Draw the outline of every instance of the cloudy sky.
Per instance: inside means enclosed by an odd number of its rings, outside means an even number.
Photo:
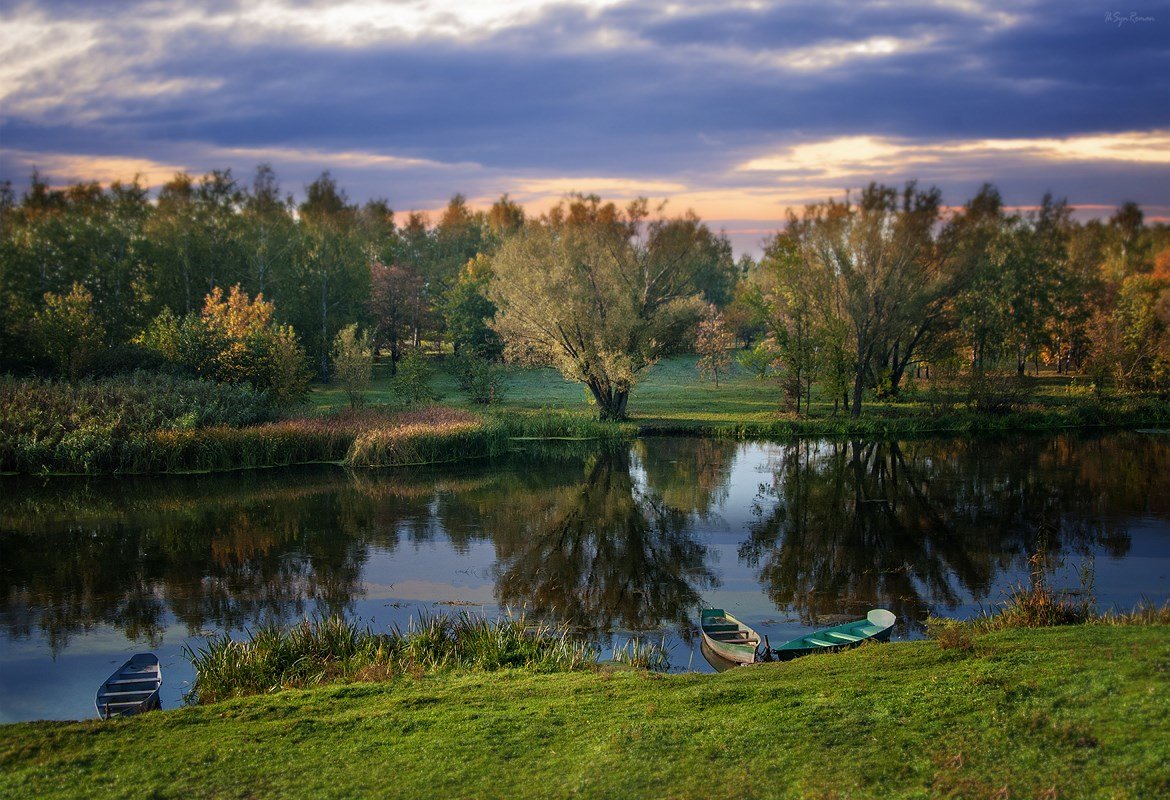
[[[995,182],[1011,205],[1034,205],[1046,190],[1067,198],[1086,215],[1106,215],[1120,201],[1136,199],[1152,218],[1170,218],[1170,3],[986,2],[834,2],[539,0],[404,0],[196,2],[112,0],[0,1],[0,178],[24,185],[34,165],[54,182],[142,177],[155,186],[176,172],[229,168],[248,181],[258,161],[271,162],[287,191],[294,192],[328,168],[356,201],[384,196],[397,211],[438,209],[457,190],[479,205],[505,192],[536,210],[576,189],[618,199],[640,195],[669,199],[669,210],[693,208],[749,251],[782,221],[786,208],[836,195],[872,180],[898,183],[911,178],[941,186],[946,202],[960,204],[984,181]]]

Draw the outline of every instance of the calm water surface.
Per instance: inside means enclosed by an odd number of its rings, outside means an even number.
[[[326,613],[341,613],[380,629],[424,614],[467,608],[492,615],[518,610],[567,622],[608,648],[632,635],[666,636],[677,669],[708,670],[691,628],[699,603],[726,607],[776,643],[881,605],[900,616],[896,638],[918,636],[927,613],[964,617],[1002,600],[1008,587],[1027,579],[1027,555],[1040,547],[1048,551],[1054,585],[1078,589],[1088,579],[1100,606],[1126,608],[1143,599],[1160,604],[1170,598],[1170,436],[1137,432],[976,441],[741,443],[700,439],[649,439],[608,451],[541,446],[492,463],[410,471],[291,470],[162,479],[0,479],[0,721],[92,717],[95,688],[130,653],[153,649],[165,665],[164,708],[178,705],[193,674],[180,649],[214,634]]]

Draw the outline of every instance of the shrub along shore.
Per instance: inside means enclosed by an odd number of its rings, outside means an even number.
[[[330,463],[353,467],[387,467],[494,457],[529,439],[625,440],[640,436],[675,435],[744,439],[784,439],[796,436],[861,437],[976,435],[1099,427],[1160,427],[1170,425],[1170,402],[1153,396],[1080,393],[1038,395],[1032,402],[995,413],[953,402],[921,401],[875,404],[865,416],[855,419],[814,406],[813,416],[783,415],[769,399],[772,387],[739,377],[718,390],[697,383],[687,359],[662,367],[657,382],[649,381],[639,415],[624,423],[599,422],[569,384],[548,378],[549,371],[515,372],[516,389],[504,403],[484,406],[445,395],[445,404],[406,405],[394,402],[393,388],[372,388],[371,405],[356,411],[336,404],[337,390],[315,389],[313,406],[278,414],[264,393],[248,388],[148,373],[101,381],[65,382],[0,379],[0,472],[35,474],[142,474],[200,472]],[[435,381],[442,390],[444,374]]]
[[[582,416],[484,413],[438,405],[334,411],[276,419],[263,394],[244,387],[140,373],[121,380],[77,383],[0,379],[0,472],[42,474],[138,474],[200,472],[326,463],[357,467],[403,466],[488,457],[504,453],[513,437],[613,438],[633,432],[629,426],[602,425]]]
[[[109,722],[28,723],[0,726],[0,795],[14,797],[432,797],[851,797],[968,797],[1149,798],[1170,792],[1169,627],[1096,625],[974,633],[967,647],[945,646],[935,640],[865,646],[853,651],[706,675],[604,669],[545,674],[526,669],[396,676],[388,682],[338,685],[265,694]]]
[[[717,422],[681,420],[638,420],[637,433],[641,436],[665,435],[702,436],[742,439],[780,439],[794,437],[821,437],[830,438],[989,434],[1012,432],[1038,432],[1080,428],[1127,428],[1170,424],[1170,403],[1150,398],[1142,398],[1108,403],[1092,401],[1072,403],[1065,407],[1024,410],[1001,414],[993,414],[961,410],[938,414],[908,413],[865,417],[854,419],[845,416],[812,418],[785,418],[771,421]]]

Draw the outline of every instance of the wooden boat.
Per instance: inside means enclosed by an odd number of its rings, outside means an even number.
[[[700,625],[703,641],[714,654],[723,659],[739,664],[754,663],[761,640],[757,633],[722,609],[703,609],[701,612]]]
[[[141,653],[135,655],[110,676],[97,691],[96,706],[99,716],[103,719],[119,716],[128,716],[160,707],[159,691],[162,684],[161,668],[157,657],[151,653]]]
[[[772,650],[772,655],[779,660],[787,660],[816,652],[835,651],[857,646],[866,641],[888,641],[897,616],[885,609],[875,609],[870,611],[865,619],[855,621],[817,631],[789,641]]]

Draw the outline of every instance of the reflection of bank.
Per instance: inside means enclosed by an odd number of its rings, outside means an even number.
[[[646,480],[626,441],[611,447],[590,441],[588,451],[539,449],[489,463],[403,470],[350,472],[318,467],[230,474],[51,482],[7,478],[0,489],[0,550],[6,558],[0,573],[0,635],[15,639],[43,632],[54,654],[98,626],[110,626],[157,649],[168,626],[194,633],[285,623],[311,614],[352,616],[359,598],[493,601],[591,630],[656,630],[670,624],[684,625],[701,592],[718,586],[695,521],[709,509],[697,503],[717,488],[735,446],[700,441],[671,445],[669,455],[704,467],[698,499],[667,483],[663,458],[654,455],[654,480]],[[434,543],[435,574],[450,576],[479,541],[494,545],[498,563],[485,566],[481,579],[495,578],[494,594],[470,595],[439,580],[426,587],[368,585],[371,557],[388,564],[403,544],[417,548]],[[680,509],[663,500],[664,493],[688,504]]]
[[[795,612],[805,625],[816,627],[828,618],[849,617],[874,605],[891,609],[905,632],[915,630],[928,615],[991,599],[1005,571],[1027,571],[1026,558],[1040,548],[1057,557],[1061,551],[1084,553],[1098,546],[1119,557],[1129,551],[1129,535],[1116,510],[1141,512],[1157,496],[1170,452],[1143,448],[1136,468],[1123,459],[1134,450],[1121,434],[1104,441],[1082,442],[1072,435],[1044,439],[1029,447],[1016,440],[933,439],[909,441],[859,440],[843,442],[805,440],[776,447],[771,485],[763,485],[757,497],[758,516],[739,552],[740,561],[757,570],[765,592],[778,609]]]

